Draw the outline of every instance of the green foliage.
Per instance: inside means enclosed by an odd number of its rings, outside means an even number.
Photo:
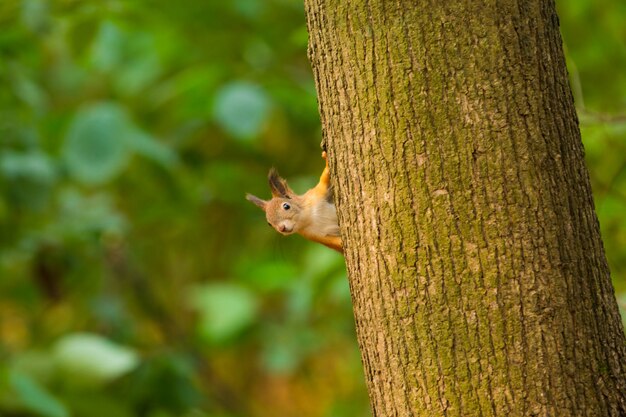
[[[64,378],[73,383],[88,386],[103,385],[127,373],[137,366],[139,362],[137,355],[133,350],[119,346],[100,336],[92,334],[70,334],[57,341],[53,348],[52,356],[57,372],[63,374]]]
[[[257,86],[246,82],[233,82],[222,87],[216,94],[214,116],[216,121],[230,134],[235,138],[246,139],[250,140],[259,134],[268,117],[270,108],[270,102],[263,90]]]
[[[119,105],[112,103],[99,103],[77,111],[69,126],[62,149],[63,159],[70,174],[76,182],[91,185],[101,184],[112,179],[117,175],[121,173],[127,164],[132,152],[136,152],[166,166],[170,165],[176,160],[173,151],[156,141],[132,123],[126,111]]]
[[[16,402],[17,407],[26,411],[30,411],[39,416],[46,417],[68,417],[70,414],[64,405],[60,401],[50,394],[38,383],[33,379],[26,375],[16,371],[9,373],[9,387],[13,394],[15,394]]]
[[[113,104],[100,104],[77,112],[69,127],[62,153],[69,172],[76,181],[88,184],[99,184],[111,179],[122,171],[128,161],[129,153],[127,143],[131,128],[127,120],[127,116],[121,108]]]
[[[342,256],[297,237],[283,238],[265,224],[261,212],[243,198],[245,192],[269,195],[265,179],[269,166],[276,165],[298,191],[312,184],[324,165],[319,156],[320,129],[314,86],[306,56],[307,34],[301,0],[239,0],[230,2],[143,0],[132,1],[12,0],[0,2],[0,313],[0,414],[9,416],[144,417],[364,416],[369,415]],[[626,291],[625,142],[624,110],[626,54],[621,46],[626,11],[618,2],[579,0],[560,4],[561,21],[577,97],[594,188],[608,255],[622,302]]]
[[[258,209],[244,200],[245,191],[268,194],[264,177],[274,163],[297,184],[311,184],[324,165],[319,156],[319,124],[315,94],[306,55],[306,32],[302,3],[292,0],[173,3],[162,0],[129,2],[99,1],[14,0],[0,3],[0,84],[0,280],[0,373],[0,415],[64,416],[200,416],[325,415],[335,402],[354,403],[342,415],[364,415],[367,408],[348,297],[336,298],[336,282],[345,284],[342,257],[297,238],[283,239],[266,226]],[[323,394],[329,385],[339,386],[335,393]],[[355,366],[342,365],[347,356]]]
[[[207,284],[200,287],[192,288],[190,296],[190,305],[199,312],[198,330],[202,339],[209,343],[223,343],[232,339],[244,329],[253,323],[257,314],[257,301],[253,293],[243,287],[221,283]]]

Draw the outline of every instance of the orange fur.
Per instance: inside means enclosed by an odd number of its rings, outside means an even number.
[[[278,176],[275,170],[270,170],[269,181],[273,198],[267,202],[249,194],[246,198],[265,211],[268,223],[280,233],[286,235],[293,233],[298,233],[307,239],[324,245],[343,254],[342,242],[339,231],[335,206],[329,199],[330,175],[327,159],[326,164],[317,185],[300,196],[296,195],[288,186],[286,181]],[[322,152],[322,157],[326,160],[326,152]]]

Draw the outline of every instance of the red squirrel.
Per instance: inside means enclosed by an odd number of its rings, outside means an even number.
[[[275,169],[271,169],[268,176],[269,183],[273,199],[267,201],[250,194],[245,195],[247,199],[265,211],[268,224],[282,234],[286,236],[296,232],[309,240],[320,243],[343,254],[343,251],[336,210],[334,202],[326,152],[322,152],[322,156],[326,161],[325,167],[316,186],[301,195],[296,195],[289,187],[286,180],[280,177]]]

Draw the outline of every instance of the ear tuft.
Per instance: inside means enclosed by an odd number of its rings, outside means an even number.
[[[271,191],[273,197],[289,198],[293,195],[293,191],[289,187],[287,183],[284,179],[280,177],[276,169],[275,168],[271,168],[268,175],[268,180]]]
[[[259,207],[263,210],[265,211],[266,210],[267,202],[251,194],[246,194],[246,199]]]

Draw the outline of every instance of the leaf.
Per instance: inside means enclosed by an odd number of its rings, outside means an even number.
[[[266,122],[270,112],[271,104],[264,90],[257,85],[246,82],[233,82],[221,88],[216,95],[214,107],[214,118],[219,125],[231,135],[238,139],[245,140],[250,140],[258,135]]]
[[[105,21],[101,25],[91,48],[90,64],[100,71],[113,75],[112,81],[119,93],[126,96],[138,93],[156,80],[162,71],[160,59],[158,52],[159,46],[152,33],[135,30],[124,30],[112,21]]]
[[[177,160],[176,155],[171,149],[155,140],[152,136],[142,130],[133,123],[125,109],[118,105],[104,102],[93,105],[78,112],[75,116],[66,135],[63,151],[63,156],[69,171],[76,180],[85,184],[101,184],[111,179],[117,175],[125,168],[130,157],[135,152],[165,166],[169,166]]]
[[[270,343],[262,353],[261,357],[263,365],[268,372],[275,374],[291,374],[296,368],[300,364],[301,358],[293,343],[288,343],[288,340],[287,343]],[[286,342],[284,339],[282,342]]]
[[[123,57],[122,50],[125,39],[123,34],[117,25],[109,21],[104,21],[100,26],[99,30],[91,49],[90,63],[96,68],[103,72],[112,71],[119,63],[123,61]]]
[[[157,79],[162,71],[161,68],[160,58],[157,52],[158,45],[152,35],[148,33],[129,33],[127,37],[125,45],[125,59],[119,70],[119,74],[114,79],[117,90],[122,94],[126,95],[138,93]]]
[[[157,141],[153,137],[138,129],[132,129],[128,136],[128,144],[135,152],[152,160],[164,166],[170,166],[177,161],[177,157],[176,153],[166,146]]]
[[[240,270],[239,274],[245,282],[251,284],[255,290],[268,292],[285,290],[291,286],[298,275],[295,265],[291,262],[273,260],[264,262],[257,259],[255,261],[245,265],[240,265]]]
[[[26,0],[22,2],[22,11],[21,15],[22,21],[26,27],[35,32],[43,31],[47,27],[49,19],[49,6],[47,1],[41,0]]]
[[[124,109],[117,105],[110,103],[100,103],[79,111],[75,116],[66,135],[63,152],[63,157],[70,173],[76,180],[86,184],[100,184],[116,176],[125,166],[130,156],[127,138],[131,131],[132,126]]]
[[[57,399],[47,391],[33,379],[26,375],[18,371],[12,371],[9,375],[10,386],[15,393],[21,406],[37,415],[47,417],[69,417],[69,413],[65,406]]]
[[[223,343],[233,338],[253,322],[257,311],[257,300],[251,292],[241,287],[231,284],[208,284],[195,289],[191,295],[190,300],[191,305],[200,313],[200,319],[198,327],[201,336],[210,343]]]
[[[268,326],[263,328],[263,347],[261,353],[261,362],[267,371],[277,374],[289,374],[295,371],[305,357],[312,352],[316,351],[320,346],[320,340],[313,331],[308,330],[307,326],[300,326],[294,323],[290,326]]]
[[[58,369],[68,379],[68,383],[86,386],[92,386],[105,384],[133,370],[139,363],[138,355],[132,349],[118,345],[98,335],[86,333],[75,333],[64,337],[57,342],[53,349],[53,355]]]
[[[48,102],[48,98],[43,90],[34,80],[29,78],[23,73],[17,73],[12,81],[13,90],[17,96],[34,110],[38,112],[44,112]]]
[[[43,209],[48,206],[48,198],[57,177],[56,167],[52,159],[42,152],[34,151],[24,153],[7,150],[0,154],[0,176],[6,179],[3,192],[11,206],[33,210]]]
[[[241,15],[241,16],[252,20],[257,19],[261,16],[265,5],[264,2],[260,2],[255,0],[235,0],[230,3],[234,10]]]
[[[2,175],[8,178],[22,178],[30,180],[37,183],[46,184],[52,183],[55,179],[56,173],[53,161],[45,154],[39,151],[24,153],[7,150],[0,155],[0,171]]]
[[[60,219],[52,224],[49,229],[52,235],[70,237],[81,240],[89,239],[93,234],[121,234],[127,229],[127,221],[116,208],[109,194],[103,193],[84,195],[76,189],[66,188],[58,193],[60,209]]]

